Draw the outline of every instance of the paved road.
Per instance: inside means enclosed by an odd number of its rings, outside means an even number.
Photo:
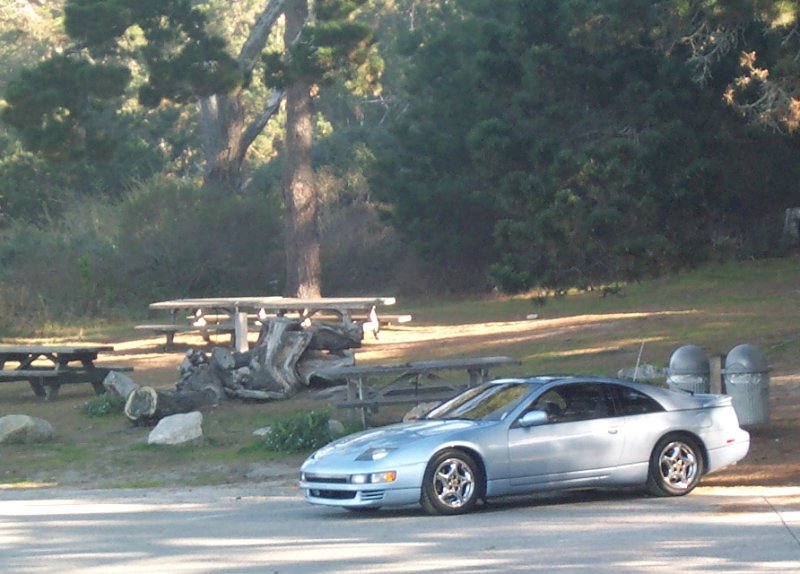
[[[673,499],[645,498],[627,493],[589,493],[501,500],[470,515],[451,517],[429,517],[416,508],[385,511],[364,515],[306,505],[290,482],[272,484],[177,490],[83,491],[54,490],[0,491],[0,573],[79,573],[83,574],[200,573],[355,573],[362,574],[446,572],[473,573],[544,572],[700,572],[751,573],[800,572],[800,488],[773,488],[699,489],[688,497]]]

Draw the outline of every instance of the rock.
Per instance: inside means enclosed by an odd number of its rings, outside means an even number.
[[[26,444],[46,442],[52,439],[54,432],[52,425],[47,421],[42,419],[25,415],[15,415],[11,414],[0,418],[0,444]]]
[[[418,419],[430,411],[441,403],[441,401],[436,402],[426,402],[418,404],[407,413],[403,418],[403,422],[413,421]]]
[[[252,435],[259,438],[266,438],[269,434],[271,431],[271,426],[266,426],[257,429],[253,431]]]
[[[343,436],[347,433],[344,426],[340,421],[333,419],[328,420],[328,426],[331,437],[336,438]]]
[[[103,385],[110,394],[126,399],[133,392],[139,388],[138,384],[134,382],[131,378],[117,371],[110,371],[103,381]]]
[[[193,412],[177,414],[162,418],[150,433],[148,439],[148,444],[174,445],[187,443],[202,437],[203,436],[202,425],[203,415],[198,411]]]

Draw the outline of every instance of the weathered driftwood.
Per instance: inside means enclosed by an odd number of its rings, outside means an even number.
[[[302,381],[306,386],[310,386],[316,382],[328,383],[328,381],[316,378],[316,373],[322,369],[332,369],[355,366],[355,356],[353,352],[348,350],[340,351],[333,353],[328,353],[309,349],[304,354],[301,361],[297,364],[296,369],[299,376]]]
[[[308,348],[314,350],[327,350],[332,352],[356,348],[360,348],[363,335],[363,330],[360,324],[353,322],[340,323],[336,324],[324,322],[311,323],[305,331],[312,335]]]
[[[314,323],[305,327],[300,321],[280,317],[263,324],[256,346],[246,352],[241,353],[225,347],[215,347],[209,354],[197,349],[187,351],[179,368],[180,378],[173,390],[165,391],[144,387],[130,394],[125,413],[131,420],[151,422],[168,415],[215,407],[226,397],[247,400],[267,401],[284,399],[311,385],[313,379],[324,382],[314,377],[315,372],[324,368],[351,366],[355,363],[351,349],[360,346],[362,331],[357,323],[341,324]]]
[[[295,367],[311,341],[311,334],[302,330],[299,322],[280,318],[268,322],[262,329],[259,338],[260,343],[251,352],[251,388],[283,393],[286,397],[296,393],[302,383]]]

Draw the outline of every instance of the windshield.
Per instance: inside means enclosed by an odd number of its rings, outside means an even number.
[[[513,382],[505,383],[488,383],[468,390],[432,410],[425,418],[430,419],[449,419],[453,418],[475,420],[502,420],[532,387],[531,383]]]

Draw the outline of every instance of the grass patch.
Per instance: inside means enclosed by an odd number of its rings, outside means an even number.
[[[621,292],[603,297],[600,291],[576,292],[536,301],[537,294],[453,301],[402,302],[397,311],[412,313],[412,323],[389,328],[380,342],[367,339],[359,352],[371,362],[394,362],[482,355],[509,355],[522,360],[522,366],[496,370],[495,376],[550,373],[611,374],[635,364],[644,343],[642,362],[664,367],[674,349],[688,342],[702,346],[709,355],[725,353],[738,344],[749,343],[762,347],[775,375],[800,371],[797,324],[800,318],[800,257],[713,266],[676,276],[622,286]],[[128,487],[219,484],[242,479],[253,466],[282,462],[297,463],[314,447],[311,442],[291,448],[287,438],[286,453],[268,449],[263,440],[253,437],[253,431],[266,426],[286,427],[288,437],[305,434],[305,430],[290,429],[289,420],[328,408],[328,404],[301,395],[285,402],[253,403],[231,400],[203,416],[204,440],[196,444],[176,447],[147,445],[148,428],[134,426],[100,397],[93,397],[90,385],[64,385],[56,401],[40,401],[25,382],[0,384],[0,415],[27,414],[49,420],[57,435],[50,445],[0,445],[0,486],[50,483]],[[134,336],[129,324],[97,324],[82,332],[89,340],[119,344]],[[165,380],[176,381],[181,354],[169,355],[150,350],[145,358],[169,367]],[[408,407],[383,408],[371,419],[380,423],[396,421]],[[149,363],[137,364],[133,379],[147,385]],[[79,332],[64,324],[53,339],[74,340]],[[396,345],[391,343],[393,334],[407,334],[409,338]],[[90,416],[86,409],[102,412],[109,408],[105,416]],[[327,415],[338,419],[346,415],[336,410]],[[348,423],[348,431],[356,430],[358,423]],[[124,351],[136,358],[140,350]],[[116,362],[128,362],[124,354]]]

